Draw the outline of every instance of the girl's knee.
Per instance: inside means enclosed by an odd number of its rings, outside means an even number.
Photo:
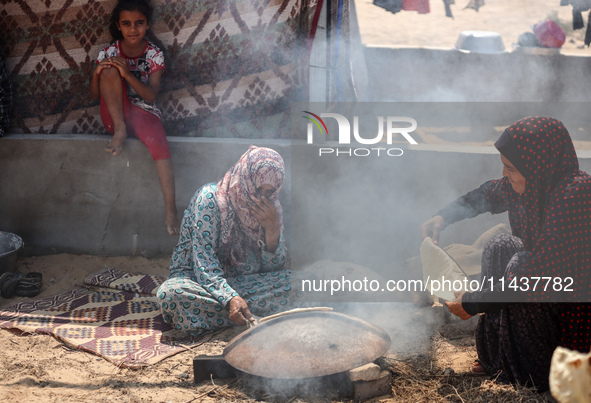
[[[112,80],[116,80],[120,81],[121,80],[121,76],[118,69],[113,67],[109,68],[106,68],[101,71],[100,75],[100,79],[101,81],[106,80],[110,81]]]

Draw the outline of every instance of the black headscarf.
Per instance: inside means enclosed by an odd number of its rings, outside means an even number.
[[[506,129],[497,141],[496,141],[494,145],[501,154],[506,157],[521,174],[525,177],[526,171],[516,146],[513,141],[511,136]]]

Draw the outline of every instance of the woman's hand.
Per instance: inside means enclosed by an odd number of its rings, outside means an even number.
[[[236,296],[231,299],[229,303],[229,320],[238,325],[246,325],[248,321],[252,321],[254,320],[253,316],[250,311],[247,304],[243,298]]]
[[[451,313],[457,316],[462,320],[466,320],[473,317],[465,311],[462,306],[462,299],[464,292],[454,292],[454,296],[456,297],[454,301],[446,301],[445,304],[449,311]]]
[[[277,211],[274,204],[265,196],[261,196],[260,200],[255,198],[251,199],[253,203],[249,205],[250,212],[257,220],[262,227],[265,228],[265,231],[278,232],[280,228],[280,225]]]
[[[280,223],[277,211],[274,204],[265,196],[261,196],[260,200],[255,198],[252,199],[252,202],[249,207],[251,213],[265,230],[265,239],[266,249],[270,252],[274,252],[278,246],[280,233]]]
[[[421,231],[423,239],[427,237],[431,237],[435,245],[439,244],[438,243],[439,237],[440,232],[444,229],[445,225],[444,217],[437,215],[421,225]]]

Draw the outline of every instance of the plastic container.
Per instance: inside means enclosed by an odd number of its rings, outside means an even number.
[[[24,245],[22,239],[17,235],[7,232],[0,231],[0,274],[7,272],[16,272],[16,263],[22,252]]]
[[[495,32],[487,31],[462,31],[457,40],[454,48],[459,51],[465,53],[474,53],[495,54],[506,53],[506,49],[503,42],[501,35]]]

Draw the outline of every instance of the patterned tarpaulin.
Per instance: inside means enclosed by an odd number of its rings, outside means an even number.
[[[264,138],[284,138],[289,136],[290,101],[302,100],[306,93],[308,54],[307,46],[319,0],[151,0],[155,13],[151,28],[165,54],[167,70],[157,102],[163,113],[163,122],[168,135],[183,136]],[[101,122],[98,104],[89,97],[89,80],[92,67],[98,53],[111,39],[108,29],[108,21],[116,0],[54,0],[36,1],[15,0],[0,2],[0,50],[11,73],[15,91],[14,119],[9,132],[51,134],[87,133],[106,134]]]
[[[106,270],[87,276],[84,282],[88,287],[73,290],[54,296],[28,302],[21,302],[0,311],[0,328],[11,329],[18,329],[24,332],[50,334],[72,347],[97,354],[109,361],[122,367],[135,368],[151,365],[194,345],[196,341],[187,340],[185,335],[172,330],[169,324],[163,322],[160,309],[154,295],[160,284],[164,281],[164,277],[127,273],[112,269]]]

